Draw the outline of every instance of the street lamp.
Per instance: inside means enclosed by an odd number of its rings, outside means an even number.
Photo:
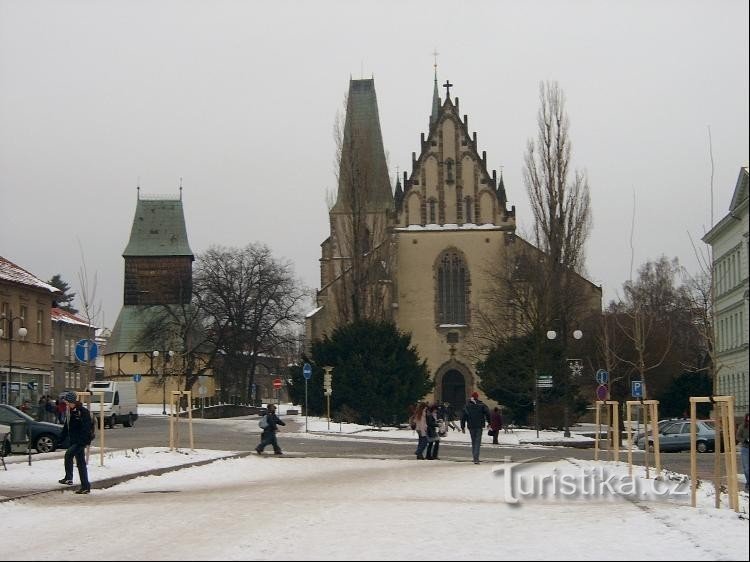
[[[13,324],[15,320],[20,320],[22,326],[16,331],[21,338],[25,338],[29,331],[23,326],[24,318],[20,316],[12,317],[14,316],[9,317],[3,314],[0,318],[8,323],[8,334],[9,352],[8,369],[6,373],[6,384],[5,403],[10,404],[10,386],[12,375],[12,347],[14,330],[13,332]],[[0,337],[1,339],[4,333],[2,328],[0,328]],[[20,380],[19,382],[19,390],[20,388]]]
[[[564,437],[570,437],[571,435],[569,428],[569,412],[568,395],[569,375],[566,371],[565,382],[565,388],[563,394],[564,435]],[[567,359],[568,366],[572,373],[579,375],[581,374],[582,366],[580,360],[575,360]],[[575,340],[580,340],[583,336],[583,332],[579,329],[574,330],[572,335]],[[549,330],[546,337],[550,340],[555,340],[557,337],[557,332],[553,330]]]

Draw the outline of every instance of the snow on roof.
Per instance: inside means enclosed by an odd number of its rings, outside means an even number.
[[[305,318],[309,318],[313,316],[324,307],[321,307],[323,306],[319,307],[318,307],[312,310],[305,315]]]
[[[46,283],[29,272],[3,257],[0,255],[0,280],[16,283],[48,291],[52,293],[58,293],[58,289],[53,286]]]
[[[400,227],[395,230],[402,231],[427,231],[464,230],[501,230],[499,226],[489,223],[479,225],[471,223],[467,223],[460,225],[452,223],[447,223],[443,225],[433,224],[420,225],[414,224],[404,227]]]
[[[51,318],[53,322],[64,322],[70,324],[86,326],[88,327],[89,323],[84,319],[79,317],[74,314],[64,310],[60,308],[51,308]]]

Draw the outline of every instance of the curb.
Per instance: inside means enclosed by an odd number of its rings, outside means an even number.
[[[184,464],[144,471],[121,475],[96,481],[91,483],[91,489],[106,489],[127,481],[143,476],[149,476],[154,475],[158,476],[186,468],[206,465],[215,462],[228,459],[240,458],[251,455],[252,451],[248,452],[247,451],[218,458],[202,460]],[[76,486],[67,486],[48,490],[36,491],[15,496],[0,499],[0,503],[15,501],[40,495],[58,492],[63,493],[68,490],[75,490]]]

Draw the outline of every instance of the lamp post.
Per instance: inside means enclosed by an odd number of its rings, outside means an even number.
[[[20,320],[22,326],[16,331],[21,338],[25,338],[29,331],[23,326],[24,318],[20,316],[15,317],[11,316],[9,317],[3,314],[0,318],[8,323],[8,336],[9,350],[8,369],[6,373],[6,384],[5,403],[10,404],[10,387],[12,375],[12,347],[14,336],[13,324],[15,320]],[[0,339],[4,333],[2,328],[0,328]],[[20,380],[19,382],[19,391],[20,389]]]
[[[569,428],[569,406],[568,401],[570,374],[566,370],[565,381],[565,386],[563,394],[564,437],[570,437],[571,435]],[[569,367],[572,373],[580,375],[582,367],[579,360],[573,360],[568,359]],[[575,340],[580,340],[583,336],[583,332],[579,329],[574,330],[572,335]],[[557,337],[557,332],[553,330],[549,330],[546,337],[550,340],[555,340]],[[573,365],[569,362],[574,361]]]

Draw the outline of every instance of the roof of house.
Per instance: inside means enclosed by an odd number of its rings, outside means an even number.
[[[182,203],[181,199],[177,197],[170,198],[166,196],[143,197],[139,196],[129,242],[122,257],[163,256],[193,256],[188,241]]]
[[[57,307],[53,307],[51,310],[51,318],[53,322],[61,322],[69,324],[79,325],[93,328],[97,328],[92,325],[90,326],[89,322],[82,318],[72,313]]]
[[[43,281],[26,270],[5,258],[0,255],[0,280],[12,283],[16,283],[22,285],[55,293],[59,292],[57,288]]]

